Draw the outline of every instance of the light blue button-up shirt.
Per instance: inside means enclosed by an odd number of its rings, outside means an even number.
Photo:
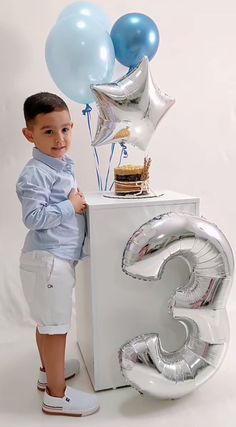
[[[84,215],[76,214],[72,204],[68,198],[70,190],[77,187],[74,172],[74,163],[67,155],[61,160],[46,155],[36,148],[33,148],[33,157],[26,165],[20,175],[16,185],[16,191],[22,206],[22,215],[24,224],[30,230],[26,237],[22,251],[26,252],[34,250],[45,250],[61,258],[76,261],[80,259],[85,235],[85,219]]]

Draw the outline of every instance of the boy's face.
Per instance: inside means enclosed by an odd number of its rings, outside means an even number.
[[[63,110],[61,111],[54,111],[50,113],[44,114],[38,114],[33,121],[31,126],[23,129],[23,133],[29,142],[34,143],[37,148],[43,153],[47,155],[58,159],[62,159],[68,150],[71,144],[71,140],[72,136],[71,132],[73,125],[68,110]]]

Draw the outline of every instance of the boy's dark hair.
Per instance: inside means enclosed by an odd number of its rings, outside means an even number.
[[[25,101],[23,106],[25,121],[27,126],[30,125],[38,114],[46,114],[55,111],[69,110],[64,100],[55,94],[50,93],[46,92],[40,92],[28,97]]]

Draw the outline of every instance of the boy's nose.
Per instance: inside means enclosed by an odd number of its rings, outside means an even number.
[[[55,139],[55,143],[57,144],[61,144],[63,141],[63,136],[61,135],[57,135]]]

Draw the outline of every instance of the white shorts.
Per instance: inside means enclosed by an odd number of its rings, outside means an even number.
[[[23,290],[32,317],[38,325],[38,329],[41,334],[66,334],[70,328],[72,308],[72,294],[75,283],[75,268],[74,263],[57,257],[50,253],[45,251],[32,251],[21,254],[20,263],[20,273]]]

